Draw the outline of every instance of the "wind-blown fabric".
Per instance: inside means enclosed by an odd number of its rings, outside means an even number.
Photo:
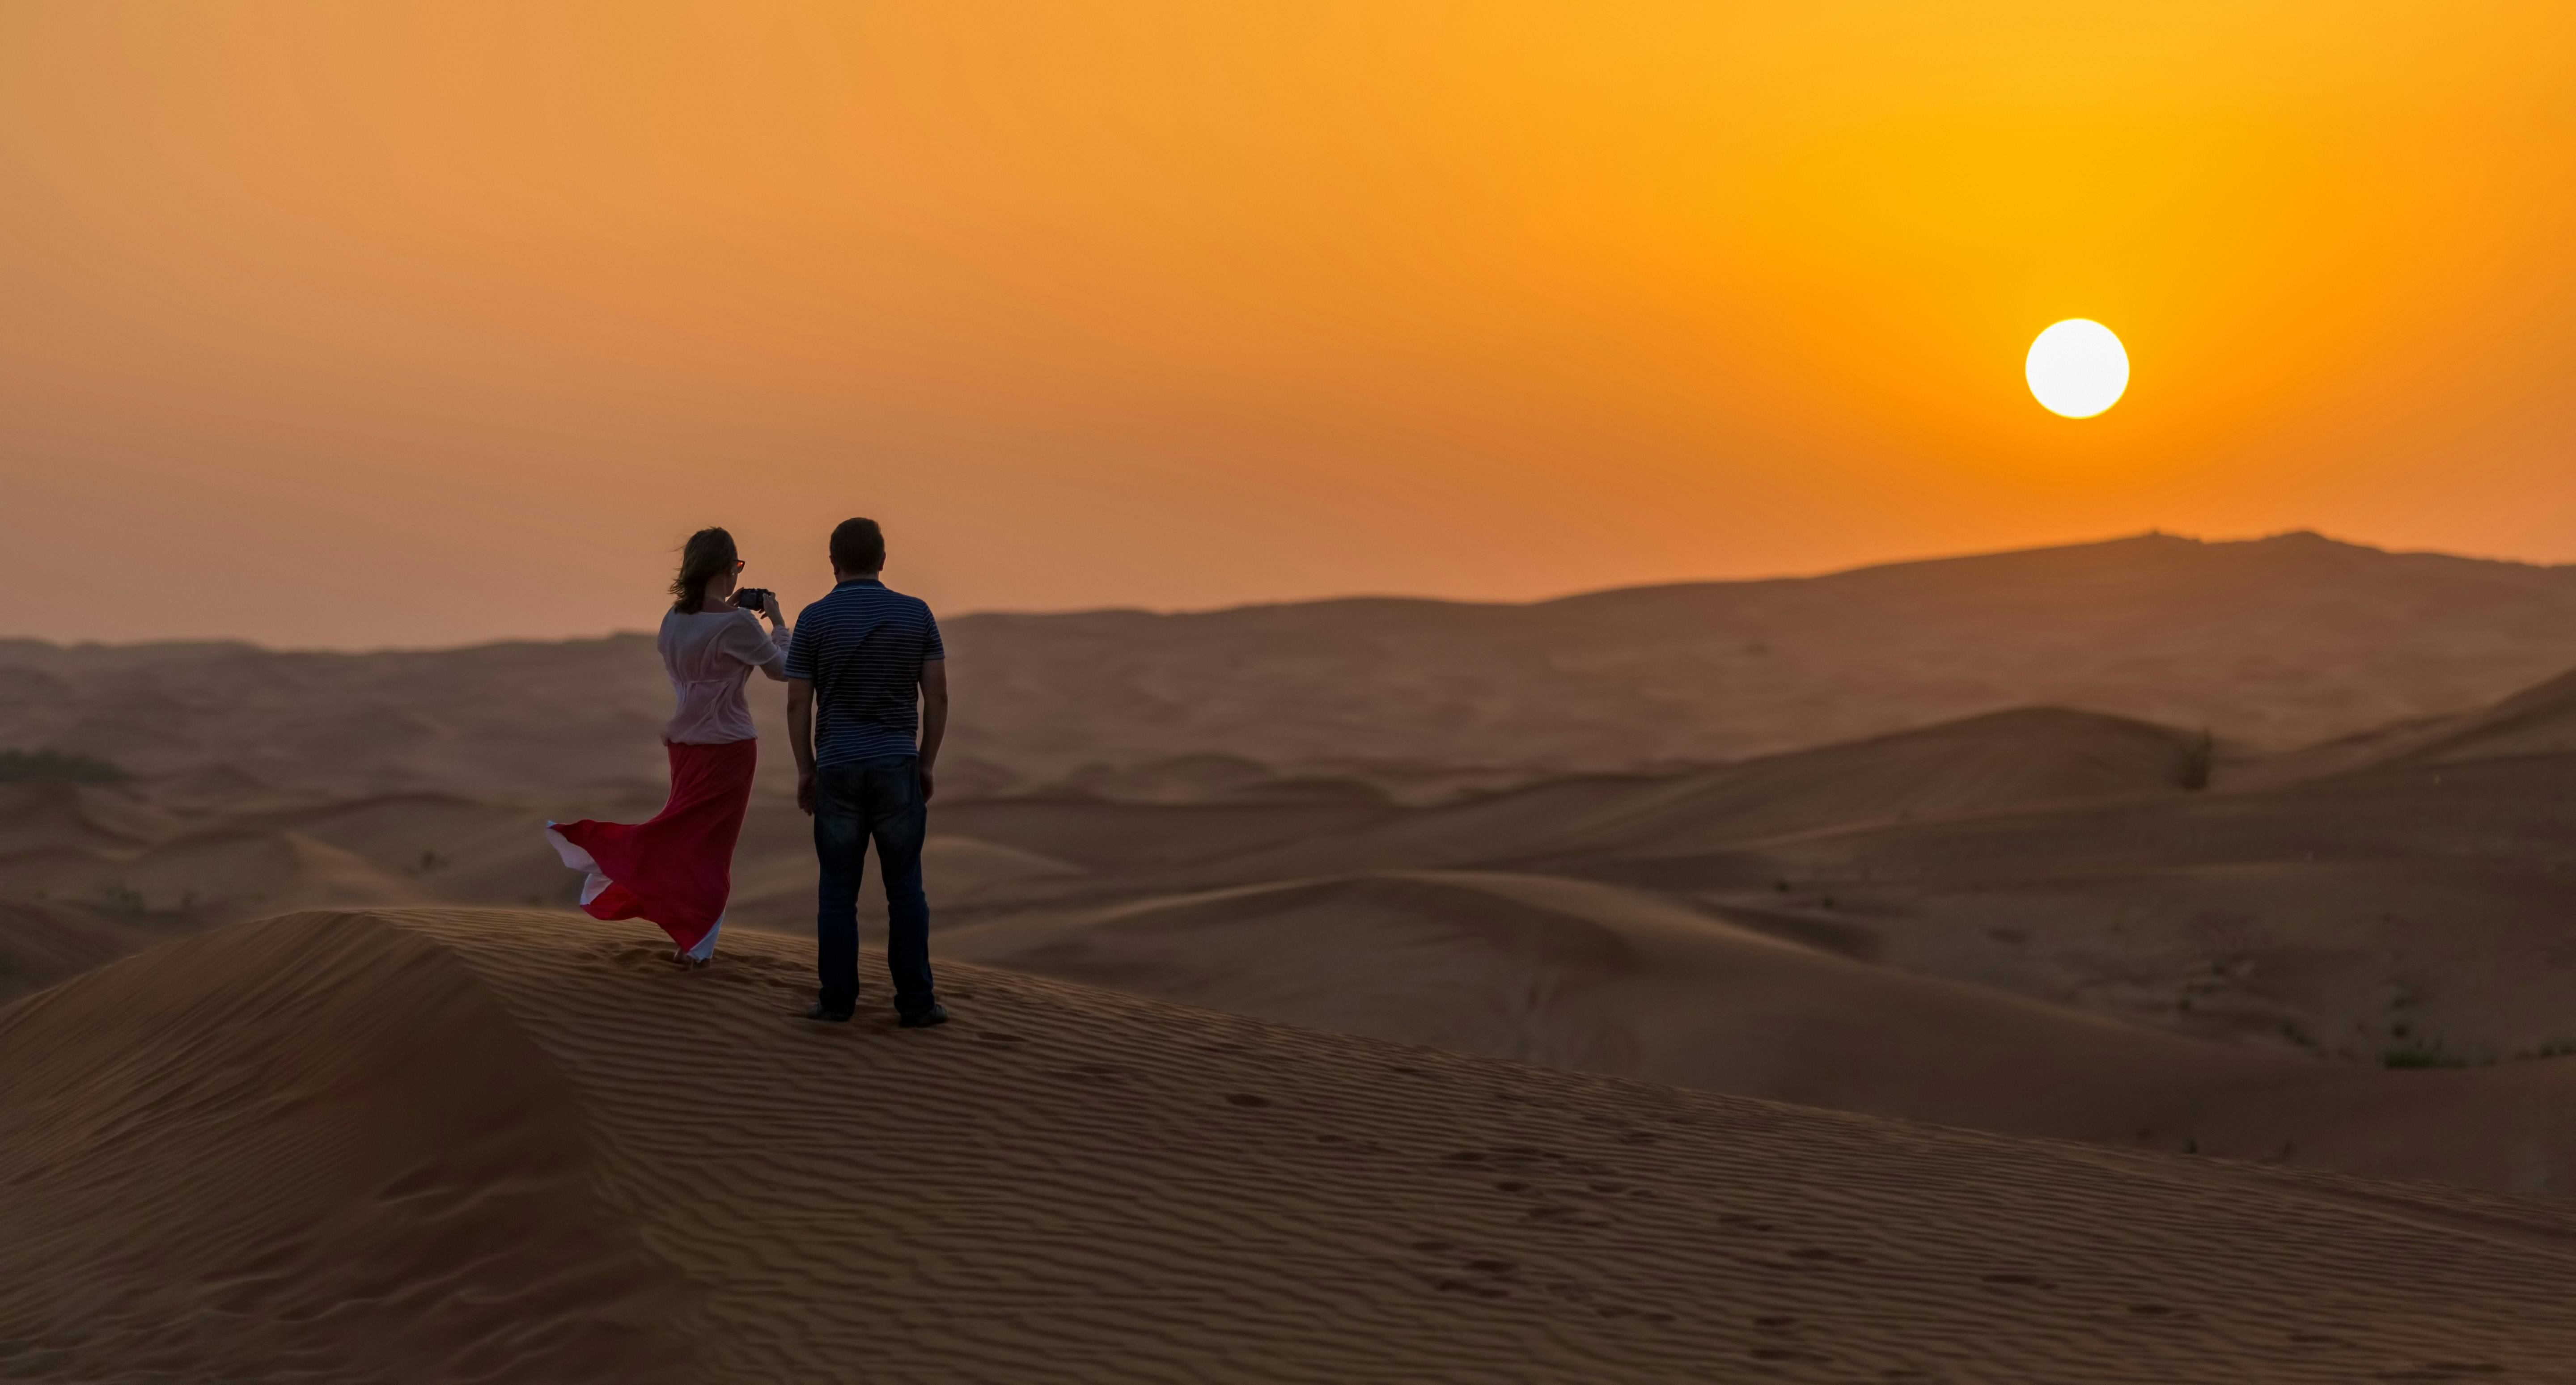
[[[725,910],[730,888],[730,865],[747,806],[757,760],[755,739],[712,744],[667,743],[672,783],[667,802],[654,818],[638,825],[585,821],[547,825],[547,836],[568,868],[588,872],[580,905],[592,917],[609,920],[641,917],[661,926],[683,953],[692,953],[710,939]]]

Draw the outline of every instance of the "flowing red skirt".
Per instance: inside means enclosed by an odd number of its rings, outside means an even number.
[[[628,825],[587,820],[549,826],[567,865],[590,872],[581,907],[594,918],[609,920],[640,917],[660,925],[682,951],[696,947],[724,913],[730,889],[730,865],[746,810],[756,764],[756,740],[716,744],[667,744],[671,777],[670,795],[660,812],[648,822]]]

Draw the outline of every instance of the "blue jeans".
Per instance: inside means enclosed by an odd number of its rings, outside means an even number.
[[[901,754],[817,769],[814,839],[820,866],[817,919],[819,999],[826,1008],[845,1012],[854,1008],[859,994],[856,899],[864,878],[866,846],[874,839],[890,915],[887,954],[899,1013],[917,1015],[936,1003],[927,945],[928,911],[920,864],[927,820],[917,757]]]

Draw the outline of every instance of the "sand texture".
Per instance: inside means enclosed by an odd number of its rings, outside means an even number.
[[[107,966],[0,1014],[0,1376],[12,1380],[1350,1380],[2289,1381],[2563,1379],[2576,1344],[2576,1216],[2565,1205],[1975,1133],[1706,1094],[1309,1032],[965,965],[946,971],[956,1024],[907,1033],[873,1007],[846,1028],[802,1023],[809,955],[791,940],[746,937],[707,973],[662,966],[642,929],[552,913],[422,910],[307,914],[228,927]]]

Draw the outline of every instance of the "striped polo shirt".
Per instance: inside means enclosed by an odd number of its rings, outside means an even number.
[[[882,757],[917,754],[917,691],[924,661],[945,658],[937,623],[923,600],[891,591],[874,577],[841,581],[831,593],[805,608],[796,619],[785,663],[786,677],[812,681],[816,708],[816,765],[839,766]]]

